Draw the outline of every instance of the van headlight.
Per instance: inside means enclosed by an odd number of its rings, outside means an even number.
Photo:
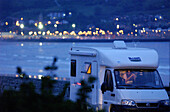
[[[131,100],[123,99],[121,102],[122,105],[135,106],[136,106],[136,105],[135,101]]]
[[[168,100],[163,100],[162,99],[161,104],[166,106],[170,105],[170,101]]]

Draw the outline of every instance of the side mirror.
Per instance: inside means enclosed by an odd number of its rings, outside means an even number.
[[[103,95],[105,91],[106,93],[107,88],[107,85],[104,81],[103,84],[102,83],[101,88],[102,93]]]

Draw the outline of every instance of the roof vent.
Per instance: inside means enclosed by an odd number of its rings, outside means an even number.
[[[114,41],[113,44],[113,48],[120,49],[126,49],[127,48],[125,42],[123,41]]]

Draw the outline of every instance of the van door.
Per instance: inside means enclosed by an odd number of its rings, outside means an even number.
[[[92,84],[92,104],[97,104],[97,93],[98,95],[97,90],[97,81],[94,81],[96,82]],[[97,66],[97,62],[93,61],[92,64],[92,75],[93,77],[97,78],[98,71]],[[98,79],[96,79],[96,80],[97,80]]]
[[[113,74],[113,70],[111,69],[106,69],[105,71],[104,80],[102,85],[101,88],[103,96],[103,100],[106,105],[108,102],[114,102],[115,100],[115,93],[114,89]]]

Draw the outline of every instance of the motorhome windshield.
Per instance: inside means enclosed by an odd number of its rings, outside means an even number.
[[[156,71],[158,70],[116,70],[114,71],[116,80],[117,88],[120,89],[163,89],[163,85],[158,72]]]

